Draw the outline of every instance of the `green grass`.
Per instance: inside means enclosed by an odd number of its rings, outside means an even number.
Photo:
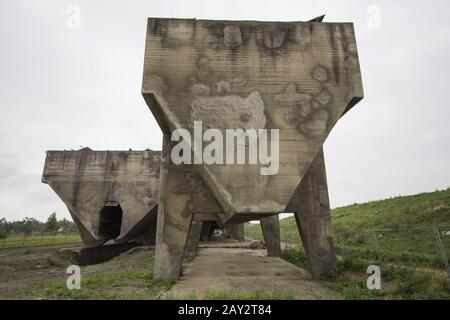
[[[146,271],[124,271],[112,273],[107,272],[84,275],[81,271],[81,289],[75,289],[71,290],[67,289],[66,283],[65,279],[49,281],[41,281],[30,284],[25,290],[32,296],[42,296],[48,299],[108,300],[115,299],[124,299],[128,300],[143,299],[156,299],[161,291],[169,290],[172,284],[167,281],[153,280],[153,271],[154,257],[149,257],[145,259]],[[119,263],[113,259],[110,264]]]
[[[363,229],[381,229],[388,228],[399,229],[421,227],[426,227],[433,224],[450,226],[450,189],[428,193],[423,193],[411,196],[400,196],[384,200],[370,202],[362,204],[356,204],[340,208],[334,209],[332,213],[334,226],[338,232],[354,232]]]
[[[332,219],[335,232],[335,246],[339,256],[337,271],[331,278],[332,282],[331,287],[349,299],[381,298],[442,299],[450,299],[449,285],[436,244],[435,236],[431,225],[437,225],[441,231],[450,230],[450,189],[440,191],[409,196],[400,196],[384,200],[352,205],[332,210]],[[366,280],[369,275],[365,273],[368,266],[372,264],[379,264],[373,232],[376,229],[385,266],[382,276],[386,287],[380,291],[366,289]],[[291,244],[301,244],[294,216],[280,221],[281,238]],[[307,260],[302,251],[298,248],[284,250],[283,257],[287,260],[302,267],[307,267]],[[260,225],[246,226],[246,235],[251,238],[262,239]],[[450,256],[450,236],[441,235],[448,256]]]
[[[153,280],[151,272],[139,272],[126,271],[113,274],[98,274],[85,276],[81,278],[81,289],[68,290],[64,281],[41,282],[31,285],[28,289],[30,293],[38,291],[47,298],[52,299],[107,299],[148,299],[152,298],[162,290],[168,290],[171,285],[169,282]],[[133,288],[132,290],[122,290],[124,287]]]
[[[301,251],[297,249],[289,248],[291,249],[286,249],[282,251],[282,258],[294,264],[304,268],[307,268],[308,264],[306,255]]]
[[[38,246],[59,245],[66,244],[81,243],[81,239],[78,234],[68,235],[56,235],[34,236],[25,236],[22,234],[18,235],[12,235],[0,240],[0,249],[7,248],[31,247]]]
[[[367,267],[377,263],[377,261],[359,258],[339,256],[335,272],[329,275],[326,284],[329,288],[338,292],[346,299],[350,300],[373,299],[439,299],[450,300],[450,281],[442,274],[437,274],[430,270],[425,270],[412,268],[391,264],[386,265],[382,273],[381,290],[369,290],[366,284],[369,274],[366,273]],[[307,259],[303,251],[296,249],[287,249],[283,251],[283,258],[294,264],[304,268],[308,267]]]
[[[433,223],[442,230],[450,230],[450,189],[411,196],[400,197],[332,209],[332,219],[335,232],[335,243],[338,252],[348,255],[377,259],[374,236],[372,230],[381,230],[377,233],[384,260],[394,262],[401,262],[440,267],[441,263],[441,258],[437,249],[435,237],[432,228]],[[300,243],[300,238],[294,217],[290,217],[280,221],[280,230],[282,240]],[[246,235],[251,238],[262,239],[261,229],[259,225],[246,226]],[[450,236],[440,235],[446,248],[447,254],[450,257]],[[382,231],[390,228],[391,231]]]

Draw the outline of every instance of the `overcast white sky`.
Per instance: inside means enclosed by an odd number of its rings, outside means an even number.
[[[449,104],[450,42],[450,1],[301,1],[297,0],[249,1],[240,0],[204,1],[151,1],[74,0],[70,1],[0,0],[0,216],[11,220],[31,216],[43,220],[54,210],[60,218],[69,216],[66,208],[49,187],[40,181],[46,149],[77,149],[81,146],[99,150],[161,148],[161,134],[140,93],[147,16],[208,19],[295,20],[308,20],[326,12],[325,21],[351,21],[355,23],[366,98],[340,120],[325,144],[329,188],[332,207],[388,197],[450,187],[450,108]],[[72,30],[66,27],[69,5],[77,5],[81,10],[81,29]]]

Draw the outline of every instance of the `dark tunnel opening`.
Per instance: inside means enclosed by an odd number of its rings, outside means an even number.
[[[122,220],[122,214],[123,214],[121,206],[118,202],[108,202],[102,209],[100,213],[100,218],[98,231],[98,235],[103,238],[111,239],[115,239],[120,235]]]

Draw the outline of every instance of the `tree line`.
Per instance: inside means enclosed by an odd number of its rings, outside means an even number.
[[[77,232],[76,226],[73,222],[68,220],[65,218],[61,219],[57,219],[55,211],[47,219],[44,223],[34,218],[25,217],[24,219],[15,221],[8,221],[4,218],[0,218],[0,239],[4,238],[12,234],[29,234],[33,233],[54,232],[60,230],[66,232]]]

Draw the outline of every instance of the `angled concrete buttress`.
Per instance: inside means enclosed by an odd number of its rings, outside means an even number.
[[[160,152],[148,150],[144,151],[94,151],[88,148],[75,151],[47,151],[42,181],[48,184],[67,206],[70,213],[79,230],[84,245],[88,247],[99,246],[112,239],[115,243],[122,243],[132,239],[138,239],[141,243],[154,244],[156,228],[157,200],[159,187],[160,159]]]
[[[269,217],[291,209],[295,212],[314,278],[318,278],[333,268],[335,259],[329,214],[328,198],[322,152],[322,145],[336,122],[358,102],[363,98],[362,84],[355,35],[352,23],[321,23],[320,19],[306,22],[212,21],[208,20],[150,18],[148,22],[143,76],[142,95],[161,128],[164,136],[161,167],[161,179],[159,199],[154,278],[176,280],[180,274],[181,263],[193,216],[198,213],[218,213],[222,222],[232,224]],[[195,128],[200,121],[203,129],[217,129],[225,138],[227,129],[257,130],[268,129],[267,137],[260,136],[259,147],[274,140],[279,141],[279,157],[271,157],[276,170],[268,174],[267,163],[259,158],[256,164],[242,163],[202,163],[197,144],[189,140],[183,141],[192,152],[194,164],[175,165],[169,157],[177,142],[170,139],[175,129],[186,129],[192,137],[199,133]],[[208,194],[209,204],[199,206],[195,199]],[[180,193],[180,185],[202,186],[201,191],[191,187]],[[296,198],[308,200],[310,204],[292,205]]]
[[[331,216],[325,167],[323,150],[320,150],[301,182],[294,194],[288,207],[288,212],[294,212],[301,238],[313,277],[318,278],[321,274],[325,274],[334,269],[336,261],[331,224]]]

